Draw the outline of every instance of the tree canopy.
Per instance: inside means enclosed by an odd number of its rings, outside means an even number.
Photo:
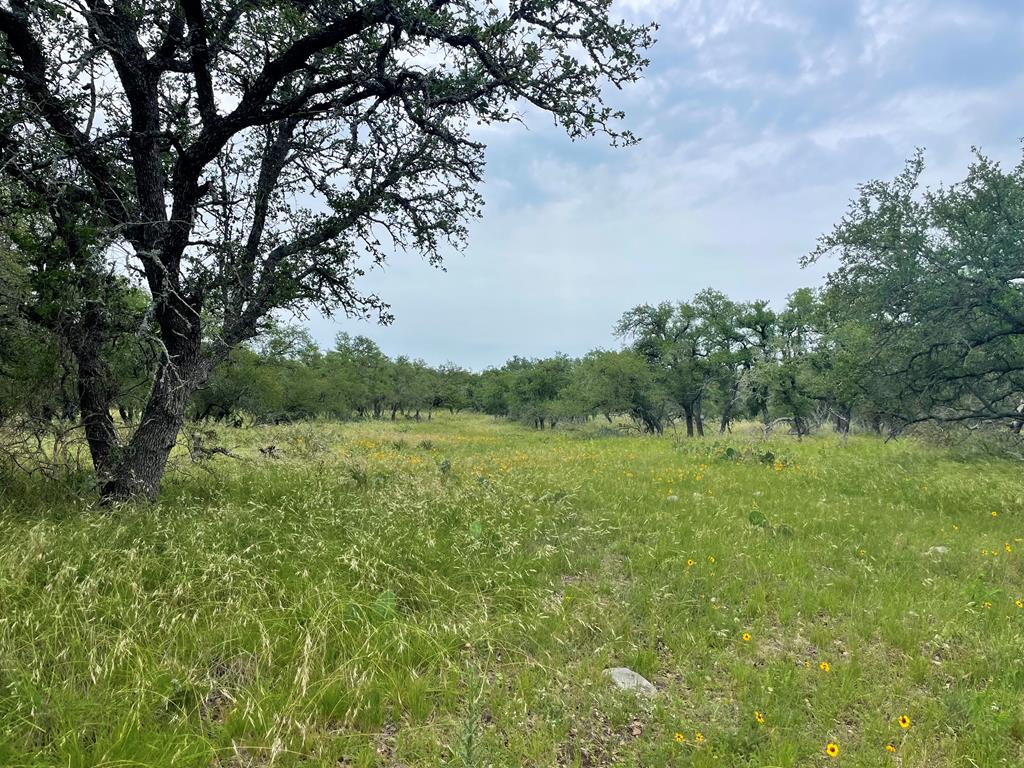
[[[40,272],[52,265],[63,273],[61,285],[85,298],[74,329],[65,324],[49,330],[83,337],[71,350],[77,361],[83,419],[106,498],[154,497],[189,398],[231,348],[258,335],[275,309],[317,309],[390,318],[383,299],[362,293],[357,281],[367,267],[397,250],[415,250],[437,265],[448,247],[464,244],[467,221],[479,214],[484,147],[472,134],[473,125],[517,121],[525,111],[547,113],[574,139],[604,132],[615,144],[634,141],[601,93],[638,79],[653,28],[612,22],[609,0],[528,0],[516,3],[371,0],[366,2],[210,0],[39,2],[7,0],[0,4],[0,157],[5,211],[22,211],[32,233],[29,268]],[[135,433],[123,443],[109,421],[109,370],[103,355],[122,313],[113,306],[117,274],[129,275],[150,296],[145,321],[160,353],[148,372],[152,385]]]

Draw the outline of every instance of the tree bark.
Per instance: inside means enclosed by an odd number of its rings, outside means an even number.
[[[99,306],[93,306],[85,311],[81,324],[68,332],[68,341],[77,363],[78,372],[77,391],[81,418],[95,473],[100,480],[104,481],[118,447],[118,439],[113,419],[110,412],[113,398],[112,376],[108,366],[102,355],[102,349],[106,339],[106,326]]]
[[[164,349],[147,402],[140,417],[138,426],[128,444],[121,449],[116,461],[111,464],[107,479],[101,489],[101,502],[105,504],[135,499],[156,500],[168,459],[184,420],[187,406],[192,396],[208,377],[213,361],[203,354],[199,314],[176,294],[158,297],[155,303],[155,312]]]
[[[206,365],[197,358],[187,360],[167,359],[160,364],[152,391],[139,421],[139,425],[130,441],[121,451],[120,459],[109,468],[108,477],[101,490],[101,501],[106,504],[135,499],[156,500],[169,456],[183,423],[187,405],[192,395],[205,379]]]
[[[1024,427],[1024,400],[1022,400],[1015,409],[1016,413],[1022,414],[1011,423],[1011,430],[1013,434],[1019,435]]]

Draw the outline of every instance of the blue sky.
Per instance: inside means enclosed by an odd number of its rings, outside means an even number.
[[[599,139],[573,144],[542,116],[489,133],[484,218],[473,226],[468,250],[449,259],[444,273],[412,255],[397,255],[384,269],[367,275],[365,285],[391,303],[398,320],[388,327],[341,319],[311,318],[307,324],[318,342],[328,348],[338,330],[369,335],[390,355],[404,354],[436,364],[450,360],[478,370],[516,355],[582,354],[595,347],[617,347],[610,329],[625,310],[639,303],[683,299],[710,285],[741,301],[764,297],[778,304],[798,286],[819,284],[823,270],[802,270],[797,262],[842,215],[859,182],[896,175],[917,146],[925,148],[930,183],[961,179],[974,144],[1007,164],[1019,159],[1024,123],[1024,0],[622,0],[615,13],[639,21],[654,19],[662,25],[645,80],[610,98],[628,112],[627,124],[644,139],[636,148],[612,149]]]

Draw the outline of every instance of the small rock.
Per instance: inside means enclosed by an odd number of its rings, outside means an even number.
[[[929,548],[925,554],[931,556],[939,556],[947,554],[949,551],[948,547],[944,546],[933,546]]]
[[[604,674],[611,678],[612,682],[621,690],[628,690],[647,697],[653,697],[658,691],[651,682],[639,674],[628,668],[622,667],[604,669]]]

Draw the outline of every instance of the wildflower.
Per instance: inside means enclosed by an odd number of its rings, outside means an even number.
[[[835,742],[830,742],[826,744],[825,751],[826,755],[831,758],[834,758],[838,756],[840,751],[839,747]]]
[[[982,549],[981,551],[981,555],[983,556],[987,556],[989,553],[987,549]]]
[[[960,530],[960,526],[956,524],[955,523],[952,527],[954,531],[958,531]]]
[[[981,605],[983,606],[981,607],[988,609],[992,607],[992,603],[989,601],[983,601]]]
[[[685,743],[686,739],[685,735],[679,732],[675,732],[673,739],[678,743]]]
[[[687,562],[687,567],[691,567],[695,565],[695,561],[692,559],[688,559]]]
[[[1009,543],[1005,543],[1004,545],[1004,549],[1006,553],[1012,553],[1012,548],[1010,544]]]
[[[890,753],[895,753],[896,751],[896,747],[891,743],[887,743],[885,746],[886,751]]]
[[[991,517],[996,517],[998,516],[998,512],[996,511],[992,511],[991,513]]]
[[[862,548],[858,551],[859,556],[862,557],[866,556],[866,550]]]
[[[819,665],[820,670],[824,672],[830,672],[831,667],[829,661],[822,661]]]
[[[1014,601],[1015,606],[1018,608],[1024,608],[1024,601],[1023,601],[1019,598]]]
[[[763,725],[766,721],[764,714],[759,711],[755,711],[754,714],[755,721],[759,724]]]
[[[751,640],[751,636],[749,632],[744,632],[741,637],[744,642],[748,642]]]
[[[908,729],[911,724],[910,718],[905,714],[899,716],[898,721],[899,726],[903,729]]]
[[[713,555],[709,555],[708,558],[708,562],[712,564],[716,563],[716,559]]]
[[[705,739],[704,735],[699,731],[694,734],[694,741],[698,744],[702,743]]]

